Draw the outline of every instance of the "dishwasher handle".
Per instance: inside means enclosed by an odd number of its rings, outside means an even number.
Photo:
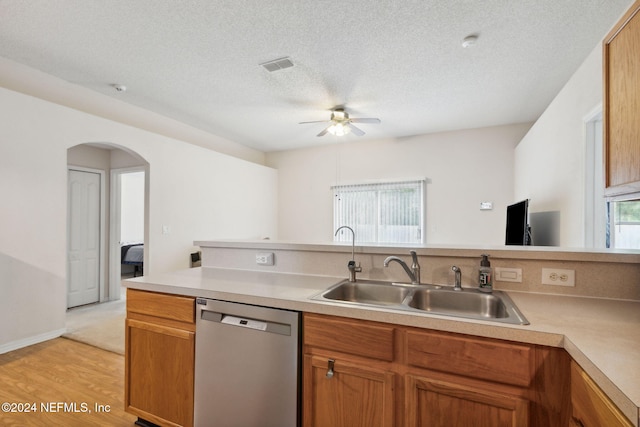
[[[220,323],[222,319],[223,315],[222,313],[205,310],[203,309],[201,312],[200,318],[203,320],[215,322]]]
[[[200,316],[201,320],[209,321],[232,326],[255,330],[257,331],[268,332],[289,336],[291,335],[291,325],[268,321],[261,319],[254,319],[245,317],[241,317],[223,313],[206,310],[202,309]]]

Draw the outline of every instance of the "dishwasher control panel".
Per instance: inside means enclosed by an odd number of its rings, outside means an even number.
[[[228,315],[224,315],[220,323],[226,324],[254,329],[264,331],[267,329],[267,323],[255,320],[242,318]]]

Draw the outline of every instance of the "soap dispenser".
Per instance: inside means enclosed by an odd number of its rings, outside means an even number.
[[[479,273],[479,290],[483,292],[491,293],[493,285],[493,277],[492,270],[489,259],[488,260],[489,255],[483,254],[480,264]]]

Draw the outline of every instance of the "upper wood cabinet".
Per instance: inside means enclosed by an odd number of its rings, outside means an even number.
[[[620,195],[640,192],[640,12],[640,0],[638,0],[615,26],[603,41],[604,100],[603,105],[605,184],[605,194],[609,196]]]

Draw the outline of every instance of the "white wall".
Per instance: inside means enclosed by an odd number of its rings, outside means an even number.
[[[219,152],[260,164],[264,164],[264,153],[240,144],[190,126],[176,120],[135,106],[63,80],[5,58],[0,57],[0,86],[33,96],[114,121],[203,147]]]
[[[149,257],[144,271],[157,272],[188,268],[194,240],[228,238],[255,238],[277,235],[276,199],[277,195],[277,172],[270,168],[215,152],[198,146],[105,119],[0,87],[0,202],[0,353],[60,334],[65,324],[66,295],[67,149],[80,143],[95,142],[115,144],[138,154],[149,163],[149,233],[147,243]],[[162,234],[163,224],[170,227],[170,234]]]
[[[586,138],[585,119],[602,105],[602,48],[599,43],[518,145],[515,151],[515,199],[531,198],[531,212],[560,211],[560,247],[584,247],[585,185],[585,168]]]
[[[423,135],[400,139],[358,142],[356,136],[348,136],[332,145],[266,154],[267,165],[278,169],[278,226],[280,239],[301,242],[325,242],[333,239],[332,197],[330,186],[337,182],[350,182],[363,180],[426,177],[428,181],[426,193],[426,224],[428,244],[493,245],[504,243],[505,207],[513,201],[513,149],[530,127],[531,123]],[[480,211],[480,204],[484,201],[493,201],[493,211]]]

